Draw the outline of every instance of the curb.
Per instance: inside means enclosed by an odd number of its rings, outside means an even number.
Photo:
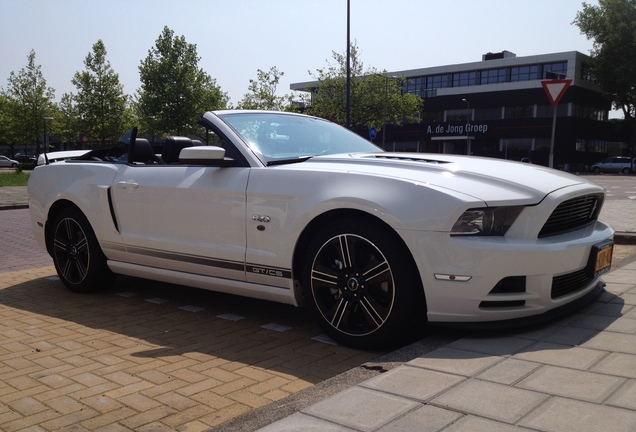
[[[26,209],[30,208],[28,204],[3,204],[1,205],[0,206],[0,211],[3,210]]]
[[[626,232],[616,232],[614,236],[614,240],[615,244],[624,245],[636,245],[636,233]]]

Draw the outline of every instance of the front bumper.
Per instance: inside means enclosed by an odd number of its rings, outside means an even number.
[[[587,297],[598,290],[602,280],[589,274],[591,254],[595,246],[611,241],[614,231],[602,222],[598,221],[588,227],[569,233],[541,239],[532,239],[497,237],[451,237],[448,233],[408,232],[402,234],[414,255],[424,287],[429,322],[482,322],[512,320],[545,314]],[[556,294],[552,293],[554,284],[576,284]],[[511,282],[516,287],[500,289],[502,282]]]

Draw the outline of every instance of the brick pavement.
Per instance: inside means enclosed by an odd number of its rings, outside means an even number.
[[[284,305],[131,278],[119,278],[114,288],[98,294],[84,295],[71,293],[58,280],[50,257],[37,245],[30,231],[27,209],[0,211],[0,431],[204,431],[320,383],[377,357],[379,353],[363,352],[325,342],[314,322],[305,310]]]

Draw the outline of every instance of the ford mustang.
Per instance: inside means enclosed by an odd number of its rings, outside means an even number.
[[[469,325],[508,325],[550,318],[592,300],[605,286],[600,276],[611,268],[613,229],[597,219],[605,197],[604,190],[582,178],[540,166],[479,157],[438,154],[384,152],[369,141],[329,121],[299,114],[251,111],[206,112],[199,121],[213,139],[208,146],[186,137],[166,137],[161,148],[155,148],[132,129],[113,148],[95,150],[71,159],[36,167],[28,183],[32,224],[36,239],[50,254],[61,281],[72,291],[91,292],[113,282],[115,275],[127,275],[194,287],[309,307],[325,333],[337,342],[363,348],[375,348],[396,342],[422,322]]]

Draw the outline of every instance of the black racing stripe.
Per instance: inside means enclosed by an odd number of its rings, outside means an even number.
[[[244,272],[245,270],[245,265],[241,262],[227,261],[211,258],[193,255],[179,254],[165,251],[134,247],[127,246],[128,252],[140,255],[147,256],[181,262],[185,262],[213,267]]]
[[[180,254],[165,251],[136,247],[127,246],[127,251],[138,255],[147,256],[174,261],[191,263],[205,266],[251,273],[287,279],[291,279],[292,275],[291,270],[282,268],[278,268],[259,265],[240,262],[223,260],[194,255]]]

